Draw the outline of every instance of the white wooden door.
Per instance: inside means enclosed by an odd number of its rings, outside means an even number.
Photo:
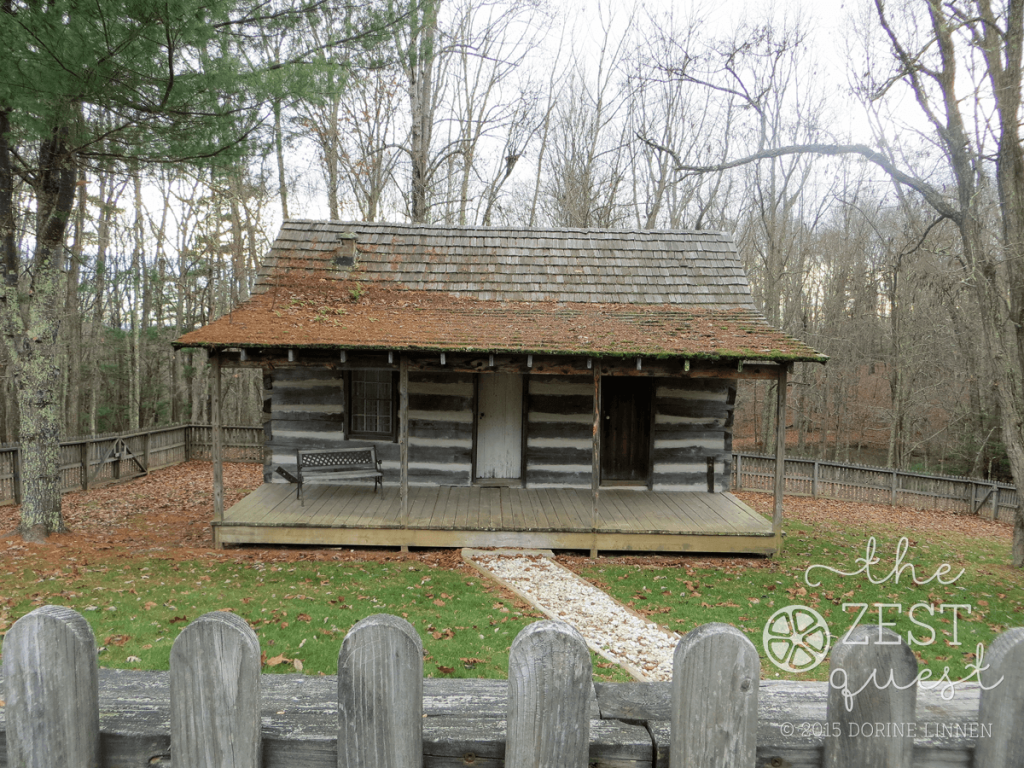
[[[479,379],[477,419],[477,449],[476,478],[481,479],[517,479],[521,477],[522,423],[522,376],[517,374],[480,374]]]

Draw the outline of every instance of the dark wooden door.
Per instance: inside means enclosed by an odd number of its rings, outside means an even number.
[[[604,377],[601,383],[601,416],[602,430],[600,451],[601,457],[601,482],[607,484],[646,484],[650,473],[650,458],[652,399],[652,383],[650,379],[627,377]]]

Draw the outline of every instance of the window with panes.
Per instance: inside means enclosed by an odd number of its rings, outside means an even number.
[[[393,371],[353,370],[348,373],[348,436],[352,438],[375,439],[394,439],[396,432],[396,394],[395,377]]]

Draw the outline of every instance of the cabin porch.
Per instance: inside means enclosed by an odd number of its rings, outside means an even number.
[[[469,547],[505,546],[603,551],[692,552],[768,555],[780,550],[771,522],[728,493],[662,492],[632,488],[602,488],[598,494],[596,522],[594,514],[594,496],[590,490],[473,486],[408,487],[408,521],[404,521],[400,487],[390,486],[375,494],[371,486],[309,485],[305,491],[305,505],[300,507],[293,484],[268,482],[225,511],[222,520],[212,523],[216,547],[226,544],[276,544],[340,546]]]

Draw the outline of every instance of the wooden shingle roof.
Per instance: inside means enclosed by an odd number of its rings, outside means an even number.
[[[792,361],[825,361],[821,354],[770,326],[753,304],[747,280],[732,241],[721,233],[691,232],[462,228],[393,224],[288,221],[261,266],[253,296],[234,312],[177,340],[175,346],[238,347],[291,347],[533,353]]]
[[[703,305],[721,308],[753,307],[748,281],[730,237],[717,232],[626,230],[464,228],[400,224],[288,221],[283,227],[264,261],[257,278],[257,292],[299,277],[315,275],[334,280],[348,279],[351,268],[334,263],[356,240],[356,272],[361,280],[398,283],[411,290],[437,290],[461,297],[490,301],[541,302],[581,302]]]

